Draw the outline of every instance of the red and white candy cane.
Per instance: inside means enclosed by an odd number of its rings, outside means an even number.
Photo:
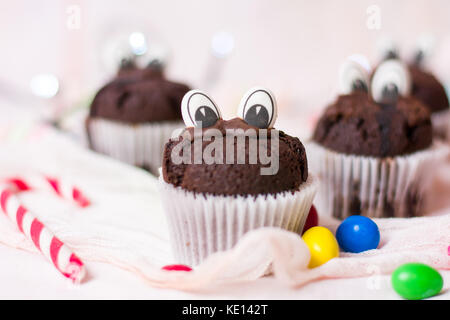
[[[0,187],[0,204],[3,211],[19,229],[42,253],[56,268],[59,271],[66,277],[77,283],[81,282],[85,274],[85,270],[83,262],[40,221],[36,218],[34,214],[26,209],[19,201],[14,192],[32,190],[31,184],[20,178],[11,178],[5,180]],[[59,180],[53,178],[43,177],[42,179],[47,182],[58,195],[66,198],[66,196],[80,206],[85,207],[90,203],[77,188],[72,188],[71,194],[68,194],[60,188],[62,185]]]
[[[19,177],[14,177],[5,179],[5,182],[17,191],[27,191],[33,189],[49,189],[56,193],[60,197],[73,202],[77,205],[81,207],[85,207],[89,206],[90,202],[83,194],[80,189],[70,184],[63,180],[58,179],[50,176],[44,175],[36,175],[26,179]]]

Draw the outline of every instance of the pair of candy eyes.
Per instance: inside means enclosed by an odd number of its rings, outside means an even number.
[[[267,89],[261,88],[254,88],[245,94],[241,101],[237,115],[250,125],[260,128],[269,128],[273,126],[277,115],[276,104],[275,98]],[[222,118],[220,110],[209,96],[198,90],[192,90],[185,95],[182,101],[182,115],[186,126],[191,127],[205,128],[214,125],[218,120]]]
[[[374,100],[380,103],[383,102],[393,102],[400,96],[405,96],[409,94],[411,85],[409,73],[406,67],[400,62],[394,59],[383,62],[376,70],[370,82],[368,72],[360,65],[353,61],[348,61],[342,66],[340,75],[341,91],[346,94],[356,91],[360,91],[369,92],[369,82],[370,84],[370,92]]]

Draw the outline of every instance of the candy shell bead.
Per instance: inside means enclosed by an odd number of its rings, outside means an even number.
[[[354,215],[347,218],[341,223],[336,232],[336,237],[341,249],[346,252],[357,253],[377,248],[380,240],[380,233],[378,227],[374,221],[367,217],[358,215]]]
[[[434,296],[442,290],[443,286],[443,279],[437,270],[427,265],[420,263],[408,263],[399,267],[392,273],[391,280],[394,290],[402,297],[409,300],[419,300]]]
[[[313,227],[306,231],[302,237],[309,249],[311,254],[311,260],[310,258],[309,268],[313,268],[321,265],[325,263],[331,259],[339,256],[339,247],[337,242],[332,232],[328,229],[324,227],[317,226]]]
[[[308,230],[313,227],[318,226],[318,214],[316,209],[314,205],[311,206],[311,207],[306,221],[302,232],[302,235]]]

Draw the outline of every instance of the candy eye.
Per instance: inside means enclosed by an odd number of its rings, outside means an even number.
[[[347,60],[341,67],[339,76],[340,80],[340,89],[343,94],[349,94],[356,91],[368,92],[368,88],[369,78],[367,70],[360,64],[356,62],[351,60]]]
[[[274,125],[277,115],[277,110],[276,101],[274,97],[269,90],[262,88],[258,87],[250,90],[246,93],[242,99],[239,107],[238,114],[246,122],[250,125],[260,128],[270,128]]]
[[[191,127],[204,128],[209,127],[215,124],[221,117],[220,111],[210,97],[209,97],[204,93],[198,90],[191,90],[184,95],[182,102],[182,116],[185,123],[187,127]]]
[[[373,100],[379,103],[392,103],[396,101],[399,96],[405,96],[409,94],[411,87],[411,82],[409,73],[406,67],[398,60],[387,60],[378,67],[373,76],[371,86],[371,92]]]

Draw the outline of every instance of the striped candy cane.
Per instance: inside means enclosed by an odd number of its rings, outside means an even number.
[[[28,191],[32,189],[49,189],[54,192],[60,197],[73,202],[77,205],[83,208],[89,206],[90,202],[83,194],[80,189],[70,184],[63,180],[59,180],[53,177],[42,175],[44,176],[36,176],[26,179],[19,177],[15,177],[6,179],[5,182],[13,187],[17,191]]]
[[[0,205],[3,211],[9,218],[19,229],[42,253],[64,276],[70,279],[75,283],[80,283],[85,274],[85,270],[83,262],[62,242],[47,228],[36,218],[34,214],[21,205],[14,193],[18,191],[26,191],[31,189],[31,185],[21,178],[13,178],[5,180],[9,183],[0,186]],[[43,177],[43,181],[46,181],[59,196],[65,197],[67,196],[77,204],[82,207],[88,206],[89,202],[77,188],[66,188],[73,191],[69,194],[61,189],[61,182],[53,178]]]

